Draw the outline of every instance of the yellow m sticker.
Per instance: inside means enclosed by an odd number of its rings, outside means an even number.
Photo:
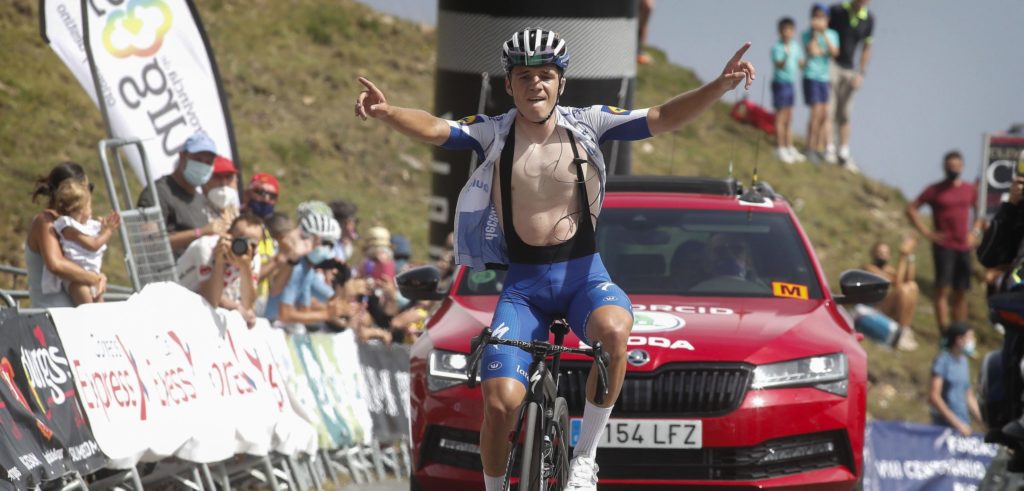
[[[808,299],[809,297],[807,287],[803,285],[779,282],[772,282],[773,295],[777,297],[801,299]]]

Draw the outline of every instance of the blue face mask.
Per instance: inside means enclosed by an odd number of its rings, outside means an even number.
[[[322,245],[316,247],[306,255],[306,259],[313,265],[317,265],[331,258],[332,254],[332,249],[328,246]]]
[[[252,200],[250,200],[248,204],[248,208],[255,214],[260,217],[266,219],[270,217],[274,213],[275,205],[271,203]]]
[[[213,175],[213,166],[202,162],[191,159],[187,159],[184,171],[184,179],[190,184],[197,187],[206,184]]]
[[[976,351],[976,341],[968,341],[964,346],[963,353],[969,357],[973,357]]]

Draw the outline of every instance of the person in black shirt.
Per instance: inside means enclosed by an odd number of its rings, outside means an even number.
[[[830,119],[838,129],[839,143],[838,158],[841,163],[853,169],[849,146],[850,134],[850,116],[853,94],[862,85],[871,52],[874,17],[868,10],[869,0],[853,0],[831,6],[829,28],[838,32],[840,40],[839,53],[832,65],[831,82],[833,96],[830,100]],[[854,63],[855,53],[861,44],[862,48],[859,63]],[[829,130],[829,148],[827,153],[833,152],[835,147],[831,142],[832,130]]]

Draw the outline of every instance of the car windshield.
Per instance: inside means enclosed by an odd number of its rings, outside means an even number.
[[[613,280],[629,294],[660,294],[694,296],[822,298],[822,291],[807,253],[788,214],[738,211],[625,208],[611,208],[603,211],[597,232],[598,249]],[[489,270],[466,274],[458,289],[457,295],[494,295],[500,293],[505,272]]]

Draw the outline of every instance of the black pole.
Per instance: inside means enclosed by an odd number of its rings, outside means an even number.
[[[562,106],[584,106],[603,104],[631,108],[633,101],[636,71],[638,0],[599,2],[583,0],[492,2],[473,0],[439,0],[437,64],[435,87],[435,114],[448,119],[457,119],[477,113],[483,73],[489,73],[491,89],[484,105],[486,113],[492,115],[506,112],[514,104],[504,89],[504,74],[499,62],[501,45],[514,32],[527,27],[540,27],[558,32],[567,42],[571,57],[565,93],[560,100]],[[460,190],[469,177],[472,153],[468,151],[452,151],[436,148],[434,152],[433,176],[430,204],[430,255],[435,258],[443,253],[447,236],[453,229],[455,208]],[[630,146],[622,141],[614,148],[609,141],[601,147],[611,174],[630,174]]]

